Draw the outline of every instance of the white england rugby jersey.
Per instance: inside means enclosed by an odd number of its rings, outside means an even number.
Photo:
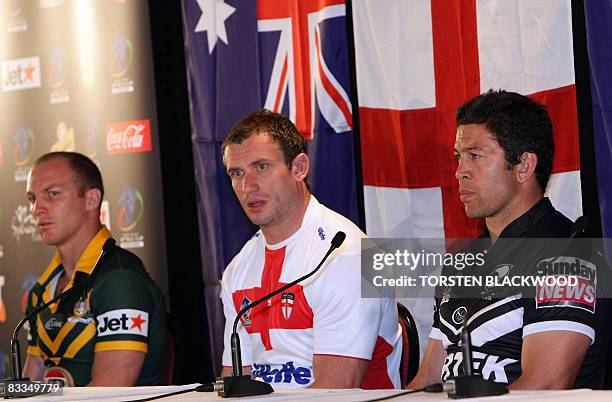
[[[361,298],[360,239],[366,236],[351,221],[322,205],[312,195],[300,229],[288,239],[278,244],[268,245],[260,230],[234,258],[225,271],[222,280],[222,297],[226,321],[223,366],[231,366],[231,350],[229,342],[233,322],[239,310],[247,304],[313,270],[330,247],[333,236],[340,230],[346,233],[346,240],[340,248],[334,251],[316,275],[261,304],[243,316],[238,326],[241,340],[243,365],[250,365],[258,378],[275,386],[305,387],[313,383],[313,354],[342,356],[371,361],[362,387],[367,389],[400,387],[399,366],[401,355],[401,330],[398,323],[396,301],[390,298]]]

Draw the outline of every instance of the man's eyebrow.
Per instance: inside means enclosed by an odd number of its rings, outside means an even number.
[[[249,166],[256,166],[261,163],[271,163],[272,161],[271,159],[261,158],[259,159],[249,163]],[[238,170],[242,170],[242,168],[240,167],[229,167],[229,165],[226,169],[226,171],[228,174],[234,171]]]
[[[272,161],[269,159],[262,158],[250,163],[250,166],[254,166],[259,164],[262,163],[268,163]]]
[[[46,192],[50,191],[55,188],[62,189],[63,189],[63,186],[60,184],[51,184],[42,189],[41,192]],[[26,191],[26,197],[36,196],[36,195],[33,191],[29,190],[30,191]]]
[[[467,151],[482,150],[486,148],[482,146],[469,146],[467,147],[463,147],[460,149],[456,149],[458,148],[454,147],[454,152],[465,152]]]
[[[60,184],[51,184],[42,189],[43,192],[49,191],[54,188],[62,188],[64,187]]]

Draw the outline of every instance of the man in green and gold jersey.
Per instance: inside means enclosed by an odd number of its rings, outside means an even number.
[[[66,296],[31,319],[29,323],[30,333],[24,375],[33,380],[60,379],[68,386],[127,386],[156,384],[166,348],[166,309],[160,289],[148,274],[137,256],[115,245],[110,232],[100,221],[100,207],[104,192],[100,171],[90,159],[75,152],[53,152],[39,157],[28,176],[26,196],[30,204],[30,208],[44,242],[57,248],[55,256],[30,292],[28,299],[28,312],[63,292],[73,288]]]

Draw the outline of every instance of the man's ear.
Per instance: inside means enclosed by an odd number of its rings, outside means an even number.
[[[524,152],[521,156],[519,164],[515,165],[515,169],[517,181],[521,183],[525,183],[527,181],[535,175],[535,171],[538,161],[537,154],[529,152]]]
[[[99,206],[101,202],[101,192],[99,189],[95,188],[91,188],[87,190],[86,191],[84,196],[85,198],[86,204],[86,208],[88,211],[98,209]]]
[[[310,161],[308,156],[304,153],[299,153],[293,160],[291,166],[292,173],[293,173],[298,181],[303,181],[307,176],[309,171]]]

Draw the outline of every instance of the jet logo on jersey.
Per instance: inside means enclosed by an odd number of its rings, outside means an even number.
[[[96,317],[98,337],[123,334],[147,336],[148,334],[148,322],[149,320],[148,313],[144,311],[131,309],[121,309],[109,311]]]
[[[289,320],[291,316],[293,308],[295,297],[293,293],[286,292],[282,294],[281,299],[281,307],[282,313],[285,319],[285,320]]]

